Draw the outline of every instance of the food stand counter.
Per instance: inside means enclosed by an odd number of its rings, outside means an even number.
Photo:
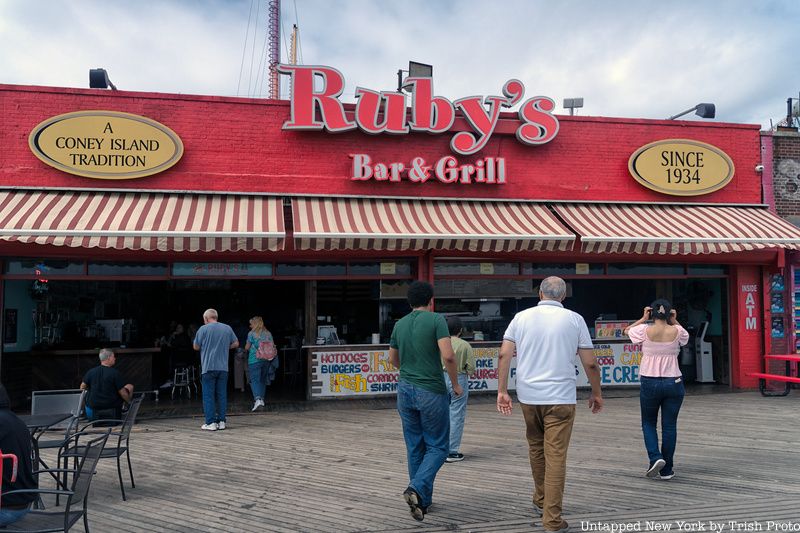
[[[72,389],[78,388],[85,373],[91,368],[100,364],[98,356],[100,349],[94,349],[37,351],[31,352],[31,357],[37,360],[33,366],[32,385],[34,390]],[[153,360],[160,355],[161,348],[111,348],[118,357],[114,367],[120,371],[125,382],[133,384],[136,391],[152,391],[155,387],[153,381]]]

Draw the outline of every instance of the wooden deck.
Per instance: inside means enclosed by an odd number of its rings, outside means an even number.
[[[392,409],[329,403],[304,411],[280,411],[229,417],[226,432],[201,432],[201,418],[147,420],[136,426],[131,445],[137,488],[128,490],[128,502],[121,501],[114,461],[104,461],[93,484],[90,502],[90,525],[95,532],[153,531],[320,532],[412,531],[442,532],[449,531],[495,532],[542,531],[541,524],[529,512],[532,487],[521,411],[506,419],[495,412],[492,396],[470,400],[462,451],[468,459],[460,463],[444,465],[437,479],[433,507],[423,523],[413,521],[401,496],[407,482],[403,441],[398,414]],[[574,532],[621,523],[648,532],[648,521],[670,524],[673,531],[680,531],[678,521],[698,522],[709,532],[711,522],[724,523],[724,533],[737,531],[730,521],[754,524],[768,532],[769,521],[790,523],[788,531],[800,531],[800,393],[783,398],[764,398],[753,392],[687,396],[679,421],[679,440],[673,481],[645,479],[646,456],[641,439],[638,397],[607,398],[605,412],[593,416],[581,402],[571,443],[564,513]],[[745,524],[738,531],[759,531]]]

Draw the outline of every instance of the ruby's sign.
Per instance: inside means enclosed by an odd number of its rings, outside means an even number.
[[[355,93],[357,101],[353,119],[348,118],[339,97],[345,87],[345,79],[339,71],[331,67],[281,64],[278,71],[291,77],[291,117],[282,127],[288,130],[326,130],[332,132],[343,132],[358,128],[368,134],[406,134],[412,131],[443,133],[452,128],[457,112],[461,112],[473,131],[458,131],[451,139],[450,148],[461,156],[475,154],[485,147],[497,126],[502,108],[509,108],[522,101],[525,90],[522,81],[512,79],[505,83],[502,90],[503,96],[471,96],[452,101],[444,97],[434,95],[432,78],[410,77],[403,82],[411,91],[411,117],[407,118],[406,95],[400,92],[378,91],[357,87]],[[518,112],[520,124],[516,130],[516,137],[522,144],[535,145],[545,144],[555,138],[559,128],[559,121],[552,113],[556,106],[552,98],[536,96],[523,101]],[[315,90],[315,78],[321,82],[321,90]],[[316,117],[319,107],[321,121]]]

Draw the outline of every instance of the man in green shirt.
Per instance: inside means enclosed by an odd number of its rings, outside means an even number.
[[[456,316],[451,316],[446,319],[456,360],[458,385],[463,389],[464,393],[459,396],[452,395],[453,383],[447,373],[443,373],[450,397],[449,415],[450,419],[450,440],[449,453],[445,461],[449,463],[463,461],[464,455],[459,451],[462,438],[466,413],[469,383],[469,375],[475,371],[475,360],[473,350],[469,343],[462,339],[463,327],[461,319]],[[442,367],[446,370],[444,363]]]
[[[418,521],[422,521],[432,501],[433,486],[436,474],[445,461],[449,450],[449,399],[442,372],[442,360],[453,383],[453,394],[457,397],[463,394],[462,387],[458,385],[455,358],[446,321],[442,316],[431,311],[433,304],[433,288],[428,282],[415,281],[409,287],[407,299],[413,311],[397,322],[391,335],[389,355],[390,363],[401,370],[397,394],[397,406],[402,424],[407,453],[409,484],[403,495],[413,517]]]

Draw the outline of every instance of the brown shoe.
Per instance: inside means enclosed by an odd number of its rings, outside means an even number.
[[[419,494],[413,489],[409,487],[404,491],[403,496],[405,501],[408,505],[412,516],[416,521],[424,521],[425,509],[421,506]]]

